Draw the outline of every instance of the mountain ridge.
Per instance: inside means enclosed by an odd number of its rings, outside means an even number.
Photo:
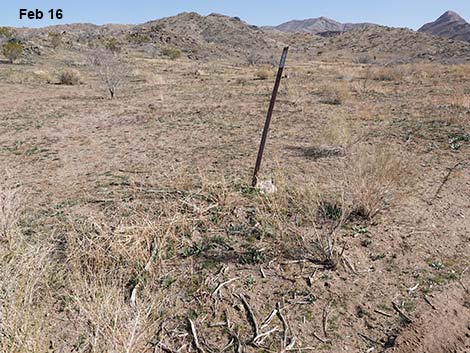
[[[352,30],[358,28],[363,28],[367,27],[378,26],[377,24],[369,23],[342,23],[332,19],[323,16],[319,17],[301,20],[292,20],[288,21],[276,26],[267,26],[263,28],[269,29],[273,29],[278,30],[282,32],[287,32],[291,33],[296,32],[305,32],[313,34],[320,34],[326,32],[344,32]]]
[[[307,30],[287,32],[251,25],[237,17],[215,14],[204,16],[194,12],[186,12],[178,15],[149,21],[138,25],[127,25],[111,24],[107,25],[81,24],[60,25],[41,28],[16,28],[16,39],[23,42],[28,52],[45,54],[54,52],[55,48],[51,43],[51,33],[60,34],[60,48],[84,52],[89,48],[104,47],[111,39],[129,53],[134,50],[145,55],[160,56],[169,49],[178,49],[184,57],[196,60],[229,59],[241,62],[251,62],[259,64],[277,64],[279,51],[286,45],[291,46],[291,55],[297,55],[306,59],[331,56],[339,60],[354,60],[358,57],[368,55],[384,62],[400,60],[404,62],[419,60],[455,62],[469,61],[470,57],[470,43],[463,41],[455,41],[411,30],[364,24],[343,24],[325,17],[312,20],[310,24],[319,34],[313,34]],[[454,18],[457,23],[462,22],[456,14],[448,13],[446,17]],[[301,21],[291,21],[299,28],[305,23]]]
[[[470,42],[470,24],[462,17],[457,13],[451,10],[447,11],[434,21],[424,24],[420,29],[419,27],[418,32],[422,32],[434,35],[446,37],[452,39],[458,40],[462,40]]]

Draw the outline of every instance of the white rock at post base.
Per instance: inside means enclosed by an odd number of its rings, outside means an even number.
[[[272,194],[276,192],[278,190],[272,181],[273,180],[266,180],[262,181],[258,181],[256,185],[256,189],[260,190],[263,193],[268,194]]]

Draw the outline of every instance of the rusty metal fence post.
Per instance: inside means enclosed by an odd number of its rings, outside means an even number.
[[[278,70],[274,87],[272,94],[270,103],[263,131],[256,162],[252,182],[252,186],[255,187],[259,178],[257,176],[260,169],[262,159],[267,138],[268,132],[275,103],[282,75],[286,60],[289,47],[285,47],[282,54]]]

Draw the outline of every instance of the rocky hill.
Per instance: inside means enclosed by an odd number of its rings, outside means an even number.
[[[452,11],[447,11],[434,22],[428,23],[421,27],[418,31],[440,36],[442,36],[453,39],[460,40],[470,41],[470,23],[469,23],[457,13]]]
[[[462,41],[454,41],[443,37],[439,37],[426,34],[403,28],[393,28],[376,26],[353,30],[329,39],[322,47],[334,52],[348,54],[352,54],[356,57],[363,55],[385,59],[395,62],[426,61],[436,61],[450,63],[468,62],[470,58],[470,44]]]
[[[324,17],[318,17],[320,18],[315,18],[303,20],[295,20],[289,21],[274,27],[268,27],[284,32],[305,32],[315,34],[320,34],[326,32],[343,32],[352,30],[358,28],[362,28],[376,25],[369,23],[341,23],[337,21]]]
[[[237,58],[244,58],[253,51],[263,52],[268,56],[280,48],[282,44],[266,35],[266,33],[256,26],[250,25],[236,17],[231,17],[219,14],[212,14],[205,16],[192,12],[148,22],[137,26],[131,31],[136,35],[148,37],[153,43],[157,43],[163,46],[173,46],[180,49],[191,57],[196,58],[224,57]]]
[[[91,48],[104,47],[111,41],[119,46],[127,53],[133,55],[156,56],[163,55],[166,49],[179,49],[184,57],[194,60],[227,60],[241,62],[272,63],[277,62],[282,46],[291,45],[291,55],[302,61],[331,59],[340,61],[349,60],[365,55],[383,62],[394,61],[406,62],[419,60],[449,62],[459,62],[468,61],[470,57],[470,43],[435,36],[406,29],[392,28],[366,24],[344,24],[324,18],[308,21],[295,21],[279,27],[284,30],[257,27],[249,24],[236,17],[232,17],[216,14],[205,16],[192,12],[147,22],[139,25],[125,25],[113,24],[101,26],[90,24],[76,24],[53,26],[38,29],[18,28],[14,29],[16,39],[22,42],[27,52],[33,55],[54,55],[57,49],[53,43],[54,35],[60,34],[59,49],[84,52]],[[318,35],[310,33],[318,30]]]

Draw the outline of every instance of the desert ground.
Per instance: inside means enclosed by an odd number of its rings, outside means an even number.
[[[470,66],[464,52],[462,61],[415,56],[404,63],[385,53],[360,54],[345,45],[347,38],[322,39],[319,45],[306,50],[304,35],[271,35],[280,43],[269,50],[269,61],[280,56],[282,44],[292,45],[277,101],[259,179],[272,181],[276,189],[272,194],[251,187],[251,177],[275,75],[276,65],[246,61],[241,57],[206,57],[152,55],[129,46],[118,53],[123,75],[113,100],[87,58],[87,52],[62,45],[44,47],[44,54],[26,56],[12,64],[0,57],[0,352],[375,352],[414,353],[470,352]],[[65,85],[60,75],[71,70],[78,80]],[[449,48],[464,44],[454,41]]]

